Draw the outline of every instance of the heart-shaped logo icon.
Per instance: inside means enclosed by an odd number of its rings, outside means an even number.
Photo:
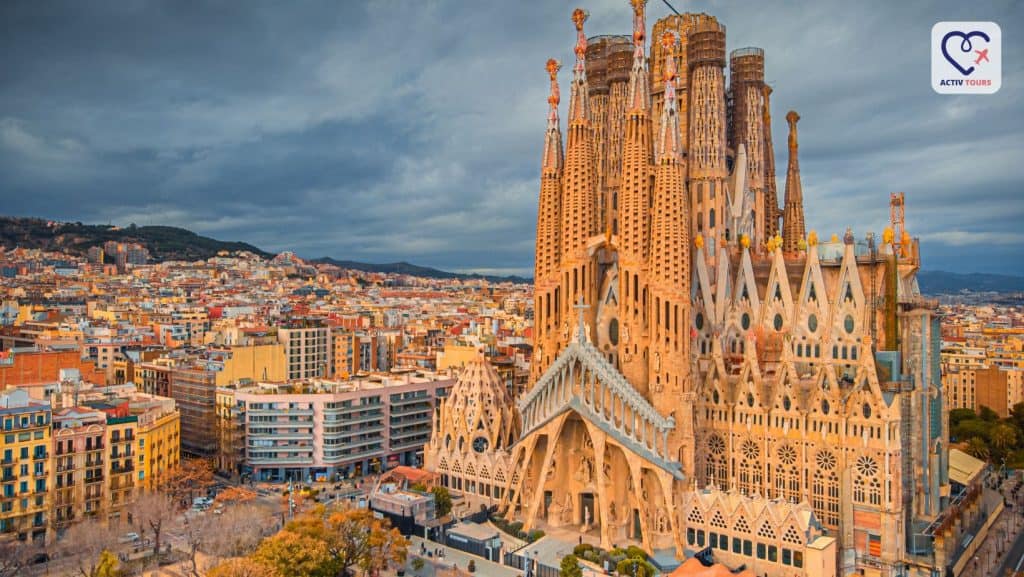
[[[970,54],[973,48],[971,38],[978,37],[990,42],[989,35],[981,31],[976,30],[967,33],[960,31],[950,31],[942,38],[941,47],[942,53],[946,60],[964,76],[969,76],[975,69],[975,65],[965,68],[951,55],[947,49],[947,45],[950,39],[955,38],[960,38],[960,52],[964,54]]]

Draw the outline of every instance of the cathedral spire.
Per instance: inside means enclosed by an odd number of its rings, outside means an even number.
[[[586,119],[587,111],[587,98],[589,90],[586,75],[586,61],[587,39],[582,28],[589,15],[587,11],[577,7],[572,14],[572,19],[577,31],[577,40],[574,50],[576,58],[573,73],[569,111],[569,122]]]
[[[769,85],[763,84],[763,114],[765,157],[765,204],[764,217],[765,221],[764,230],[765,239],[770,239],[778,234],[779,211],[777,193],[774,150],[771,127],[770,100],[772,89]]]
[[[647,62],[645,50],[645,36],[646,32],[645,13],[646,0],[630,0],[634,12],[633,21],[633,32],[634,52],[632,69],[630,73],[628,110],[647,110],[649,103],[649,86],[647,72]]]
[[[783,219],[783,251],[787,253],[794,253],[800,250],[799,244],[805,235],[805,230],[801,181],[799,172],[797,124],[800,117],[795,111],[790,111],[786,117],[789,127],[789,137],[788,142],[789,156],[786,181],[785,200]]]
[[[546,69],[550,79],[550,93],[548,98],[549,110],[542,169],[545,174],[561,171],[563,159],[558,108],[560,101],[560,93],[557,76],[562,64],[552,58],[547,61]]]
[[[673,50],[677,40],[672,32],[667,32],[660,38],[666,54],[664,68],[664,105],[661,112],[657,159],[654,171],[653,207],[650,212],[651,225],[648,270],[650,292],[647,318],[651,341],[648,376],[655,402],[674,402],[682,392],[688,371],[689,329],[689,226],[690,222],[679,133],[679,123],[675,94],[676,74]]]
[[[534,375],[539,374],[556,352],[556,338],[559,310],[551,305],[557,294],[556,288],[563,246],[562,235],[562,186],[564,157],[558,112],[560,97],[557,75],[561,65],[556,59],[549,59],[545,65],[550,81],[550,92],[548,98],[549,109],[542,162],[538,208],[535,254],[535,340]]]
[[[680,133],[675,90],[677,75],[674,55],[672,52],[676,42],[676,35],[670,31],[666,31],[662,36],[661,43],[667,55],[664,66],[664,104],[661,115],[658,142],[658,163],[678,161],[681,157]]]

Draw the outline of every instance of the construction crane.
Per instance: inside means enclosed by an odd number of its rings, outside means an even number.
[[[893,239],[894,253],[899,257],[905,257],[909,248],[905,242],[904,198],[904,192],[895,192],[890,194],[890,213],[891,225],[893,232]]]

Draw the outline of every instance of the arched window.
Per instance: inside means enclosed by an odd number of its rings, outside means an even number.
[[[715,221],[715,211],[713,208],[709,210],[709,228],[714,228],[716,224]]]

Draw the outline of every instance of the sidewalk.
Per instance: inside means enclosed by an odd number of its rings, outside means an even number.
[[[409,552],[409,563],[407,563],[407,575],[425,576],[434,574],[433,571],[425,571],[418,573],[411,570],[411,559],[419,555],[421,544],[426,546],[428,551],[432,551],[436,548],[443,548],[445,555],[442,559],[422,557],[428,566],[433,562],[439,567],[449,568],[454,564],[460,571],[465,571],[471,559],[475,562],[476,568],[475,574],[488,577],[522,577],[522,572],[516,569],[486,560],[459,550],[430,541],[426,541],[420,537],[412,537]]]
[[[984,541],[966,565],[965,576],[986,576],[991,574],[1003,564],[1005,556],[1009,553],[1020,532],[1024,528],[1020,514],[1014,509],[1021,504],[1017,503],[1013,508],[1003,509],[998,517],[989,529]],[[1009,500],[1005,492],[1011,481],[1002,482],[997,490],[1002,498]]]

